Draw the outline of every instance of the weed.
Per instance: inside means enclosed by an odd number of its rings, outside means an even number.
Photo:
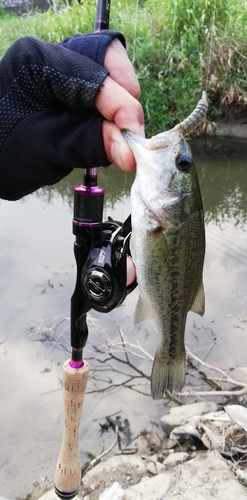
[[[210,103],[209,116],[213,120],[218,118],[225,119],[242,116],[247,108],[247,12],[244,0],[216,0],[197,0],[141,0],[137,5],[136,0],[113,0],[111,7],[111,28],[124,32],[127,42],[127,50],[140,82],[142,93],[141,100],[145,114],[148,134],[153,134],[169,128],[185,117],[195,106],[201,95],[202,90],[207,88]],[[93,31],[95,11],[95,0],[87,0],[81,4],[74,0],[64,3],[53,2],[48,12],[29,14],[19,17],[7,14],[0,10],[1,25],[0,30],[0,57],[4,54],[8,47],[18,38],[27,34],[52,42],[58,42],[73,34]]]

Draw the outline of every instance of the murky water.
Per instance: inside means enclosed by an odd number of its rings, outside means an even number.
[[[0,201],[1,222],[0,227],[0,395],[0,495],[13,499],[32,490],[33,483],[47,478],[52,480],[61,443],[63,414],[61,383],[61,363],[70,356],[68,314],[75,281],[75,266],[73,252],[74,237],[71,230],[73,194],[73,186],[81,183],[82,173],[74,172],[62,182],[14,203]],[[186,330],[187,345],[196,353],[221,367],[246,366],[247,338],[246,324],[247,304],[247,145],[240,141],[207,139],[193,144],[194,157],[197,165],[205,208],[207,247],[204,275],[206,299],[206,312],[203,318],[190,313]],[[149,354],[154,354],[157,342],[156,333],[152,325],[136,337],[132,336],[132,318],[138,293],[136,289],[121,307],[106,315],[91,312],[89,316],[89,341],[85,354],[91,365],[91,375],[83,410],[80,447],[84,461],[87,452],[98,454],[115,439],[111,433],[101,435],[99,423],[103,423],[106,415],[120,411],[123,418],[129,419],[133,436],[145,427],[151,429],[150,421],[158,421],[165,411],[164,402],[153,402],[149,395],[149,383],[123,361],[127,360],[120,350],[120,328],[130,344],[139,343]],[[99,184],[106,188],[104,217],[110,215],[118,220],[124,220],[130,212],[129,190],[133,179],[133,174],[126,175],[114,166],[106,170],[100,169]],[[139,358],[130,354],[130,362],[149,376],[152,364],[141,350],[136,350]],[[113,354],[123,362],[105,358],[106,341],[115,342]]]

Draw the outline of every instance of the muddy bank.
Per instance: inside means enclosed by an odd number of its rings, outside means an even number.
[[[225,123],[221,122],[223,123],[217,123],[215,133],[218,135],[222,135],[231,137],[240,138],[242,139],[247,138],[247,124],[235,123]]]

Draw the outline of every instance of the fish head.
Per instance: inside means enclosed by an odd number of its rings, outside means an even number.
[[[170,194],[171,202],[174,195],[174,202],[177,199],[190,194],[193,188],[193,184],[192,180],[195,170],[193,162],[192,153],[188,143],[184,138],[182,130],[177,128],[161,133],[147,140],[152,159],[152,172],[155,179],[155,183],[160,186],[163,191]]]
[[[197,190],[198,186],[197,176],[193,162],[190,148],[183,136],[182,128],[176,127],[168,131],[156,135],[149,139],[136,135],[128,131],[123,133],[136,159],[136,171],[135,188],[149,212],[156,218],[165,229],[168,223],[167,212],[172,216],[169,219],[171,225],[175,227],[182,222],[181,217],[181,210],[177,208],[182,206],[183,210],[182,218],[186,217],[190,212],[194,201],[194,194]]]

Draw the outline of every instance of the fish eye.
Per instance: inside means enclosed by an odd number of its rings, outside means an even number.
[[[185,173],[187,173],[189,172],[192,161],[192,158],[190,154],[188,153],[181,153],[176,157],[176,161],[175,159],[177,169]]]

